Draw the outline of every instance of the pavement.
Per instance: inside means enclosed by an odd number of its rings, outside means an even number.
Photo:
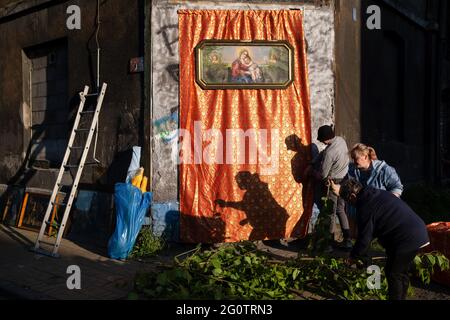
[[[59,251],[61,258],[56,258],[38,254],[29,250],[33,245],[37,236],[36,232],[0,225],[0,299],[10,299],[55,300],[83,300],[87,299],[106,300],[126,299],[128,294],[133,289],[133,280],[136,272],[150,271],[155,269],[156,263],[141,263],[137,261],[121,261],[110,259],[106,256],[106,251],[87,249],[66,239],[62,240]],[[80,270],[81,289],[68,289],[67,282],[73,271],[68,273],[68,267],[73,265],[78,266]],[[48,238],[43,241],[54,241],[54,240]]]

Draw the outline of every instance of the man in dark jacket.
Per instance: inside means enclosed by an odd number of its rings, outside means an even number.
[[[343,182],[340,186],[331,182],[332,191],[357,207],[357,215],[358,237],[349,258],[354,259],[364,256],[367,252],[373,239],[378,237],[378,241],[386,250],[387,259],[385,271],[388,282],[389,300],[404,300],[409,286],[408,270],[411,264],[419,250],[429,244],[429,239],[425,224],[421,218],[403,201],[389,192],[373,188],[369,186],[365,187],[355,180],[350,179]]]

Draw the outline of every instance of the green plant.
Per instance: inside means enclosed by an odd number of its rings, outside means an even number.
[[[141,230],[136,240],[136,242],[130,255],[133,258],[143,258],[151,256],[157,253],[163,249],[165,245],[165,241],[162,237],[158,237],[154,235],[150,227],[144,226]]]
[[[426,253],[417,255],[414,260],[414,265],[415,273],[420,279],[424,284],[429,284],[431,280],[431,276],[435,269],[439,269],[443,271],[448,270],[450,268],[449,264],[449,260],[442,254],[438,252],[434,251],[435,252]]]
[[[311,255],[317,255],[324,254],[328,248],[331,244],[332,240],[332,234],[330,233],[331,215],[332,217],[333,204],[332,200],[327,197],[322,197],[321,199],[323,203],[321,210],[316,223],[314,227],[314,231],[308,246],[308,250]]]
[[[304,297],[303,292],[311,292],[325,298],[350,300],[387,299],[387,280],[382,274],[382,281],[380,290],[368,289],[367,282],[368,274],[365,268],[352,268],[345,264],[344,260],[328,257],[301,257],[287,261],[274,260],[260,251],[249,241],[236,244],[224,246],[214,250],[202,251],[200,246],[185,254],[188,258],[175,257],[173,267],[165,267],[153,273],[141,273],[136,276],[135,283],[135,291],[130,294],[130,299],[237,299],[294,299],[299,296]],[[443,256],[437,253],[418,256],[421,260],[415,260],[417,266],[424,276],[421,280],[427,282],[427,275],[437,268],[445,269],[448,264]],[[381,273],[385,272],[381,266]]]

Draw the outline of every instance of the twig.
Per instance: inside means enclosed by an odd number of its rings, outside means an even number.
[[[174,257],[174,259],[179,265],[179,261],[178,258],[182,256],[186,255],[192,252],[196,252],[200,250],[200,246],[197,246],[197,247],[188,251],[182,253]]]

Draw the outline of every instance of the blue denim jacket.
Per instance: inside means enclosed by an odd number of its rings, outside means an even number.
[[[401,195],[403,191],[403,186],[399,177],[395,169],[387,164],[385,161],[376,160],[372,160],[371,168],[370,173],[366,182],[363,178],[360,170],[352,163],[350,163],[349,168],[349,176],[354,178],[365,186],[371,186],[375,188],[388,191],[392,193],[396,193]]]

